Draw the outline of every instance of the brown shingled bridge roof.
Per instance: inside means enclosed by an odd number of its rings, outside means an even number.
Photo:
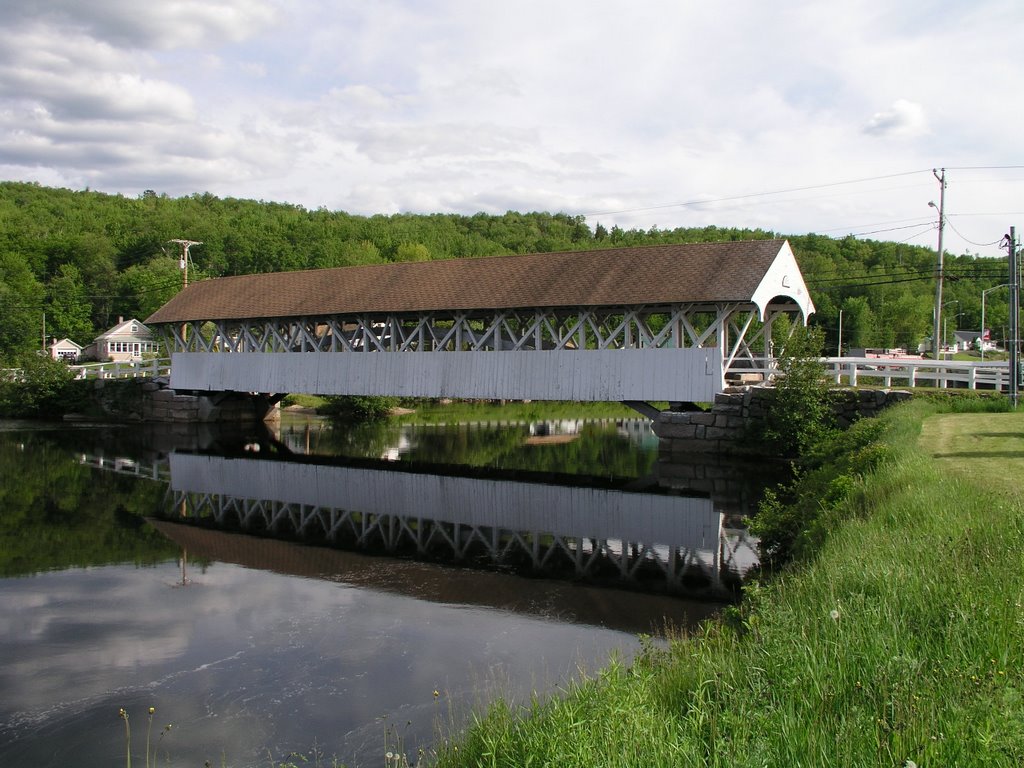
[[[398,314],[449,310],[520,309],[536,307],[607,307],[685,303],[749,301],[783,246],[783,240],[659,245],[595,250],[386,264],[227,277],[201,281],[189,285],[145,321],[151,323],[372,313]]]

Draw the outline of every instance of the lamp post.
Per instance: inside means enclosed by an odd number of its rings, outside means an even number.
[[[944,349],[947,345],[946,319],[944,317],[942,328],[942,343]],[[941,305],[943,309],[951,304],[960,304],[959,300],[951,300]],[[956,315],[959,317],[959,314]]]
[[[1002,288],[1009,287],[1009,283],[1003,284],[987,289],[983,289],[981,293],[981,333],[980,338],[981,356],[981,360],[984,361],[985,345],[985,307],[986,295],[991,292]]]
[[[954,316],[955,323],[954,328],[954,335],[959,329],[959,318],[966,313],[961,312],[957,312]],[[948,319],[948,314],[943,318],[944,328],[943,332],[946,339],[946,346],[948,349],[948,332],[946,326]],[[959,340],[954,343],[954,351],[958,351]]]
[[[840,308],[839,313],[838,321],[839,319],[838,331],[837,357],[842,357],[842,342],[843,320],[843,310]]]

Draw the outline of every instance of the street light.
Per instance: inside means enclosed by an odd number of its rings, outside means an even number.
[[[947,339],[946,322],[946,318],[943,318],[942,337],[942,344],[944,348],[948,346]],[[960,304],[960,300],[951,300],[940,305],[943,309],[951,304]],[[958,319],[961,313],[959,313],[956,316]],[[958,322],[957,325],[958,328]]]
[[[983,289],[981,293],[982,297],[981,304],[981,334],[980,338],[981,360],[984,361],[985,345],[985,303],[986,295],[991,292],[1006,287],[1010,287],[1009,283],[1003,284],[987,289]]]
[[[957,312],[954,316],[955,323],[954,330],[954,336],[958,330],[959,332],[959,318],[966,314],[963,312]],[[946,337],[946,346],[948,349],[948,332],[946,326],[948,322],[948,314],[943,319],[944,328],[943,329],[944,337]],[[954,344],[954,352],[958,350],[959,346],[959,339]]]

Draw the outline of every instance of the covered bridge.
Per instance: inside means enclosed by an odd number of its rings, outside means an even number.
[[[192,283],[145,321],[164,335],[172,352],[171,387],[188,390],[256,392],[273,396],[290,393],[597,401],[709,401],[734,376],[771,370],[771,324],[783,313],[802,323],[815,310],[790,246],[782,240],[666,245],[363,266],[218,278]]]

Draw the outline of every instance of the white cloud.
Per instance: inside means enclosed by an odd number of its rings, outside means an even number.
[[[1018,165],[1015,124],[1024,118],[1024,107],[1006,102],[1005,93],[1024,83],[1024,64],[998,55],[990,40],[993,24],[1008,34],[1024,32],[1024,21],[1013,0],[989,0],[946,8],[950,24],[929,24],[934,8],[925,0],[895,6],[860,0],[837,6],[801,0],[778,7],[746,0],[725,6],[673,0],[485,4],[456,0],[398,0],[369,4],[305,0],[168,1],[141,13],[130,0],[48,0],[0,7],[0,162],[17,179],[63,178],[106,191],[135,194],[148,187],[174,195],[202,191],[348,209],[352,213],[542,209],[589,212],[651,207],[650,211],[606,215],[602,223],[625,226],[760,225],[784,232],[819,230],[883,218],[912,218],[933,194],[926,174],[910,190],[878,189],[874,198],[853,188],[841,206],[824,200],[830,188],[793,203],[772,195],[696,207],[666,205],[946,166]],[[1017,188],[976,185],[959,191],[961,203],[984,211],[1013,210]]]
[[[927,132],[927,120],[924,109],[921,105],[905,99],[899,99],[887,110],[875,113],[866,125],[864,129],[866,133],[877,136],[893,136],[903,138],[911,138],[920,136]]]
[[[81,71],[65,76],[47,72],[29,72],[0,67],[0,97],[10,96],[16,99],[20,93],[31,90],[33,96],[29,102],[40,105],[52,116],[70,121],[95,119],[118,120],[189,120],[195,117],[194,105],[187,91],[170,83],[146,79],[134,74],[121,72],[95,73]]]
[[[196,48],[225,41],[239,41],[269,27],[277,17],[274,7],[263,0],[172,0],[140,6],[136,0],[35,0],[31,3],[10,2],[0,5],[0,23],[9,28],[39,21],[56,30],[78,30],[92,37],[126,49],[155,49]]]

